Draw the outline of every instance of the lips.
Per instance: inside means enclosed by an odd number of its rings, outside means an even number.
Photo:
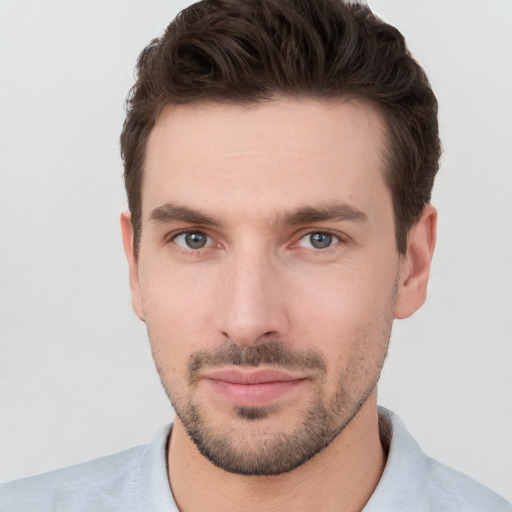
[[[269,369],[244,370],[240,369],[219,369],[206,372],[203,377],[215,394],[222,399],[226,400],[236,406],[259,407],[271,405],[293,393],[307,380],[303,375],[295,375],[283,370]]]

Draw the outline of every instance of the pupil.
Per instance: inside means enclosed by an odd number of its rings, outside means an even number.
[[[196,249],[204,247],[206,243],[206,236],[202,233],[189,233],[185,235],[186,244],[191,248]]]
[[[332,235],[324,233],[313,233],[315,234],[310,235],[310,241],[313,247],[317,248],[318,249],[326,248],[330,246],[332,242]]]

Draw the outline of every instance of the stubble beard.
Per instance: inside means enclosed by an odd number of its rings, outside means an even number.
[[[216,466],[228,472],[242,475],[261,476],[278,475],[292,470],[304,464],[330,444],[349,424],[366,402],[376,387],[386,355],[391,331],[392,319],[379,333],[386,340],[377,347],[371,343],[371,350],[380,350],[371,368],[366,367],[364,349],[353,357],[346,369],[338,375],[336,391],[332,397],[326,401],[320,386],[297,422],[297,426],[290,432],[278,432],[270,436],[264,435],[250,441],[233,428],[219,429],[210,424],[199,403],[190,398],[194,393],[182,397],[173,392],[169,379],[164,368],[157,366],[162,383],[177,415],[189,436],[203,456]],[[202,367],[226,364],[254,367],[263,364],[292,369],[299,367],[304,369],[313,368],[325,374],[327,366],[322,355],[312,351],[298,352],[276,340],[265,344],[252,347],[241,347],[232,343],[213,351],[192,353],[188,370],[189,390],[194,389],[196,378]],[[262,407],[233,407],[233,417],[253,423],[267,419],[278,412],[274,406]],[[370,342],[366,338],[361,344],[367,348]]]

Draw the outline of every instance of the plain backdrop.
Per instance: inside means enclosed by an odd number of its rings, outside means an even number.
[[[159,426],[172,420],[172,410],[155,374],[143,325],[132,314],[118,219],[125,206],[118,138],[124,117],[123,100],[133,81],[132,71],[139,51],[189,2],[149,0],[51,1],[0,0],[0,480],[12,479],[93,458],[150,440]],[[512,158],[512,38],[512,0],[373,0],[370,7],[406,34],[411,50],[426,69],[438,97],[444,153],[433,199],[439,211],[438,245],[433,265],[428,302],[413,318],[396,323],[380,390],[380,403],[396,411],[427,453],[472,476],[512,500]]]

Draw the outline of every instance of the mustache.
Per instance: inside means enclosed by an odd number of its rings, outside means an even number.
[[[313,370],[323,373],[328,369],[325,359],[321,354],[310,349],[303,350],[291,348],[279,342],[270,342],[252,347],[242,346],[232,343],[210,350],[202,350],[191,354],[187,370],[191,384],[197,380],[202,369],[206,367],[228,366],[229,365],[255,367],[262,365],[267,365],[283,367],[292,370]]]

